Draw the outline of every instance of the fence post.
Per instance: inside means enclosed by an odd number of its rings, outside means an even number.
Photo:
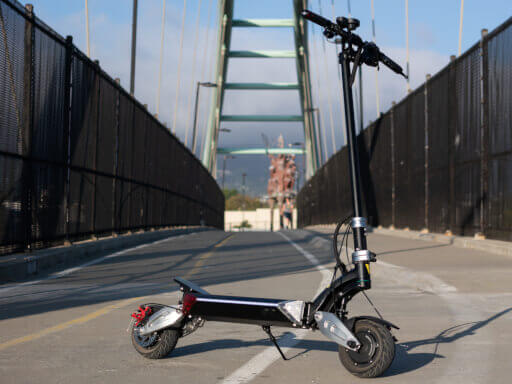
[[[396,183],[396,173],[395,154],[394,131],[394,109],[396,104],[393,100],[392,105],[390,112],[390,126],[391,138],[391,173],[392,171],[391,180],[392,184],[391,193],[392,214],[391,225],[392,228],[395,228],[396,210],[396,203],[395,199],[396,195],[395,187]]]
[[[148,139],[148,133],[149,117],[147,112],[147,104],[144,105],[144,110],[139,113],[143,114],[144,119],[143,119],[144,143],[143,147],[144,149],[144,155],[142,167],[143,171],[143,179],[139,181],[142,183],[142,200],[141,204],[142,216],[140,223],[140,228],[146,230],[148,226],[148,203],[150,192],[149,181],[149,176],[147,164],[148,162],[148,155],[154,151],[154,148],[149,149],[148,147],[151,143]]]
[[[135,161],[135,157],[134,150],[135,144],[134,137],[135,139],[136,121],[136,108],[133,97],[128,99],[131,104],[131,109],[132,113],[131,120],[131,133],[130,131],[131,138],[130,145],[131,143],[130,153],[132,153],[130,165],[130,179],[128,191],[128,227],[128,231],[131,232],[134,227],[133,216],[132,212],[133,206],[132,202],[133,198],[134,186],[133,180],[135,179],[134,174]]]
[[[428,90],[429,82],[431,75],[427,73],[424,88],[424,125],[425,129],[424,134],[424,192],[425,196],[424,200],[424,225],[427,232],[429,231],[429,118],[428,97],[429,95]]]
[[[456,56],[451,54],[448,82],[448,96],[449,124],[448,128],[449,140],[449,192],[449,205],[448,212],[449,214],[446,234],[450,235],[457,233],[456,206],[455,178],[456,176],[456,146],[455,141],[457,126],[457,102],[458,104],[456,85]]]
[[[92,234],[91,238],[94,240],[97,238],[96,233],[96,211],[97,189],[97,168],[99,147],[98,143],[100,124],[100,107],[101,103],[100,74],[100,64],[98,60],[94,60],[94,83],[93,90],[95,90],[97,94],[96,113],[96,122],[95,143],[94,150],[95,152],[93,166],[93,174],[92,178],[93,182],[92,210],[93,213],[92,218]]]
[[[481,165],[480,180],[480,231],[479,236],[485,236],[485,231],[487,224],[487,219],[486,211],[489,205],[488,202],[489,197],[488,184],[488,162],[489,152],[488,148],[489,136],[489,111],[487,98],[488,80],[488,58],[487,39],[488,29],[481,29],[481,39],[479,44],[480,60],[480,146]]]
[[[118,209],[117,204],[116,192],[118,171],[119,159],[120,117],[120,92],[119,88],[120,84],[120,79],[116,77],[115,81],[117,86],[116,89],[116,95],[115,118],[115,149],[113,171],[114,175],[112,182],[112,225],[112,234],[116,236],[119,231],[119,225],[120,223],[116,221],[117,216],[116,211]]]
[[[70,245],[69,235],[70,229],[70,167],[71,163],[70,154],[71,130],[71,90],[73,45],[73,37],[68,35],[66,39],[65,68],[64,81],[64,92],[63,123],[65,139],[65,143],[64,147],[65,153],[65,170],[66,174],[65,187],[65,245]]]
[[[24,156],[23,163],[23,199],[25,231],[25,250],[30,252],[32,247],[33,232],[34,196],[33,174],[34,170],[32,159],[32,143],[33,121],[34,99],[34,29],[33,23],[34,19],[33,4],[25,4],[25,11],[26,15],[24,33],[24,49],[23,96],[23,109],[21,135],[21,151],[20,155]]]

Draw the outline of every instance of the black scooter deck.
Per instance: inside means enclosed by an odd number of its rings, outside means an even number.
[[[194,292],[193,294],[196,298],[196,301],[192,308],[190,315],[197,316],[209,321],[213,321],[243,323],[261,325],[290,327],[294,327],[293,323],[284,315],[278,307],[279,303],[287,301],[282,299],[254,298],[203,294]]]

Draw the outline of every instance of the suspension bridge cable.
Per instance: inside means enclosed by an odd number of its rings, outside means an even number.
[[[313,23],[309,23],[311,28],[312,34],[312,49],[314,60],[315,68],[317,73],[316,74],[317,90],[318,94],[316,96],[318,108],[317,112],[319,117],[320,124],[319,129],[320,136],[323,142],[323,150],[322,152],[324,156],[324,162],[327,162],[328,158],[326,136],[325,132],[322,132],[323,127],[325,127],[323,114],[320,108],[320,92],[321,88],[320,81],[320,67],[317,52],[316,46],[316,42],[315,27]]]
[[[460,13],[459,35],[458,48],[458,56],[460,56],[461,52],[462,35],[463,29],[463,22],[464,4],[464,0],[461,0]]]
[[[85,0],[85,5],[86,29],[86,39],[87,51],[87,55],[90,59],[90,47],[89,28],[89,13],[88,0]]]
[[[192,111],[192,100],[193,92],[195,81],[195,73],[196,65],[197,51],[199,36],[199,26],[201,11],[201,6],[202,0],[198,0],[198,8],[196,20],[195,31],[195,35],[193,55],[192,69],[191,82],[191,86],[189,92],[188,104],[187,111],[187,117],[185,129],[185,141],[184,139],[185,146],[187,146],[188,140],[188,134]]]
[[[376,98],[376,103],[377,119],[380,115],[380,101],[379,90],[378,71],[378,67],[376,67],[375,70],[375,76]],[[372,38],[374,43],[376,43],[376,38],[375,19],[374,4],[374,0],[371,0],[371,6],[372,28]]]
[[[208,26],[205,31],[205,45],[206,45],[201,66],[201,77],[202,81],[206,81],[205,77],[207,68],[207,60],[209,44],[208,45],[209,39],[209,32],[211,25],[211,20],[212,6],[213,0],[209,0],[208,12],[207,14]]]
[[[213,53],[208,64],[209,68],[208,69],[209,77],[213,83],[216,83],[216,79],[214,77],[214,66],[216,55]],[[206,116],[206,120],[204,125],[202,142],[201,145],[201,155],[203,152],[205,147],[207,124],[208,126],[208,118],[209,108],[207,108]],[[212,92],[208,92],[208,97],[206,105],[210,106],[212,96]],[[217,12],[217,21],[220,17],[220,7],[218,7]],[[213,35],[211,39],[215,42],[218,32]],[[208,29],[210,29],[212,22],[213,17],[209,21],[209,25]],[[215,89],[212,91],[214,92],[217,90]],[[211,15],[213,16],[213,11]],[[215,44],[210,44],[213,46]],[[208,43],[207,41],[207,45],[209,45]]]
[[[405,5],[406,37],[406,76],[407,74],[406,88],[407,92],[410,92],[410,76],[409,55],[409,23],[408,0],[405,0]]]
[[[161,82],[162,74],[163,55],[164,51],[164,47],[165,25],[166,4],[166,0],[163,0],[162,11],[161,34],[160,58],[159,67],[159,73],[157,90],[156,111],[157,116],[159,115],[160,103]]]
[[[172,128],[172,133],[176,135],[176,125],[178,109],[179,96],[180,82],[180,76],[182,59],[183,47],[184,32],[185,26],[186,10],[186,6],[187,0],[184,0],[183,10],[182,17],[182,23],[180,37],[180,42],[179,55],[177,72],[176,95],[175,99],[174,112]]]
[[[321,166],[325,161],[325,157],[324,153],[325,143],[322,139],[323,137],[321,129],[322,125],[320,121],[321,117],[321,113],[318,95],[317,96],[316,91],[321,91],[317,82],[317,89],[313,86],[313,82],[319,78],[313,75],[313,68],[317,68],[316,65],[316,58],[315,63],[311,63],[310,67],[310,82],[311,84],[310,89],[312,108],[313,116],[313,120],[315,123],[315,128],[314,133],[317,139],[316,142],[316,149],[318,154],[319,166]],[[312,56],[316,57],[316,50],[313,44],[308,42],[309,46],[308,48],[308,52],[312,53]],[[313,25],[312,23],[307,23],[307,27],[309,30],[310,35],[314,38]]]
[[[330,85],[328,73],[327,55],[325,45],[325,41],[326,40],[322,39],[322,44],[324,60],[324,71],[325,81],[327,84],[327,90],[328,100],[329,114],[331,130],[332,143],[333,147],[333,154],[336,153],[337,146],[336,145],[334,127],[333,111],[332,102],[332,98]],[[322,15],[321,1],[322,0],[318,0],[319,12]]]
[[[339,65],[337,65],[338,87],[340,98],[340,107],[342,126],[342,132],[343,142],[341,146],[347,143],[346,132],[346,123],[344,113],[346,112],[343,100],[343,90],[341,74],[341,69]],[[336,14],[335,9],[334,0],[331,0],[332,14],[333,20],[336,20]],[[338,57],[340,51],[338,51],[338,44],[335,44],[336,57]]]
[[[212,8],[213,0],[209,0],[208,10],[207,15],[208,26],[205,30],[205,40],[204,38],[205,45],[202,63],[201,66],[201,81],[205,82],[206,80],[207,65],[208,49],[210,45],[209,42],[209,33],[211,26],[211,20]],[[201,154],[203,147],[202,142],[203,134],[205,133],[201,133],[201,129],[202,125],[199,121],[201,117],[201,113],[199,113],[198,120],[198,131],[197,133],[198,137],[201,137]],[[208,102],[204,104],[208,105]]]
[[[358,73],[359,81],[359,87],[354,89],[354,93],[356,101],[356,107],[359,113],[358,114],[357,119],[359,120],[361,109],[360,109],[362,104],[361,101],[361,95],[362,95],[361,91],[361,87],[362,81],[361,82],[362,76],[362,70],[363,66],[362,65],[359,69]],[[351,5],[350,0],[347,0],[347,4],[348,18],[351,18]],[[338,75],[340,75],[340,71],[338,71]],[[360,131],[362,130],[361,128]]]
[[[363,66],[360,66],[358,73],[358,87],[354,91],[356,98],[356,105],[359,113],[358,114],[357,119],[359,123],[359,132],[363,131],[363,110],[364,106],[363,99],[363,78],[362,74],[363,70]],[[347,0],[348,17],[351,18],[351,4],[350,0]]]

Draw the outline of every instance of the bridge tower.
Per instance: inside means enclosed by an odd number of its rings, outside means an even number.
[[[259,154],[302,154],[306,156],[306,178],[312,176],[320,165],[321,157],[321,149],[314,121],[314,110],[312,102],[308,55],[307,36],[307,29],[305,21],[301,18],[301,11],[307,7],[307,0],[293,0],[293,14],[291,19],[233,19],[234,0],[219,0],[219,27],[215,81],[217,85],[214,92],[208,122],[202,159],[204,165],[214,176],[216,172],[216,154],[234,154],[238,155]],[[219,130],[223,121],[240,122],[287,122],[294,121],[302,123],[304,135],[304,148],[218,148]],[[223,108],[225,90],[260,90],[293,91],[299,92],[301,114],[296,115],[223,115]],[[297,75],[297,81],[292,83],[278,82],[255,83],[251,82],[237,83],[226,83],[227,70],[229,59],[258,58],[264,59],[283,58],[295,59]],[[294,35],[294,50],[252,50],[236,51],[230,50],[230,41],[233,28],[289,28]]]

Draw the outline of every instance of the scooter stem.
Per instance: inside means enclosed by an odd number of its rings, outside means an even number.
[[[339,54],[339,63],[341,66],[343,89],[347,138],[350,177],[352,192],[353,211],[355,218],[361,218],[362,214],[362,208],[360,186],[360,169],[358,148],[356,144],[356,138],[354,118],[354,113],[352,89],[350,82],[350,61],[344,48]],[[358,271],[359,279],[358,283],[360,288],[368,290],[371,286],[371,282],[369,272],[369,261],[357,261],[355,264]],[[356,251],[367,250],[365,230],[365,225],[353,226],[354,250]]]

